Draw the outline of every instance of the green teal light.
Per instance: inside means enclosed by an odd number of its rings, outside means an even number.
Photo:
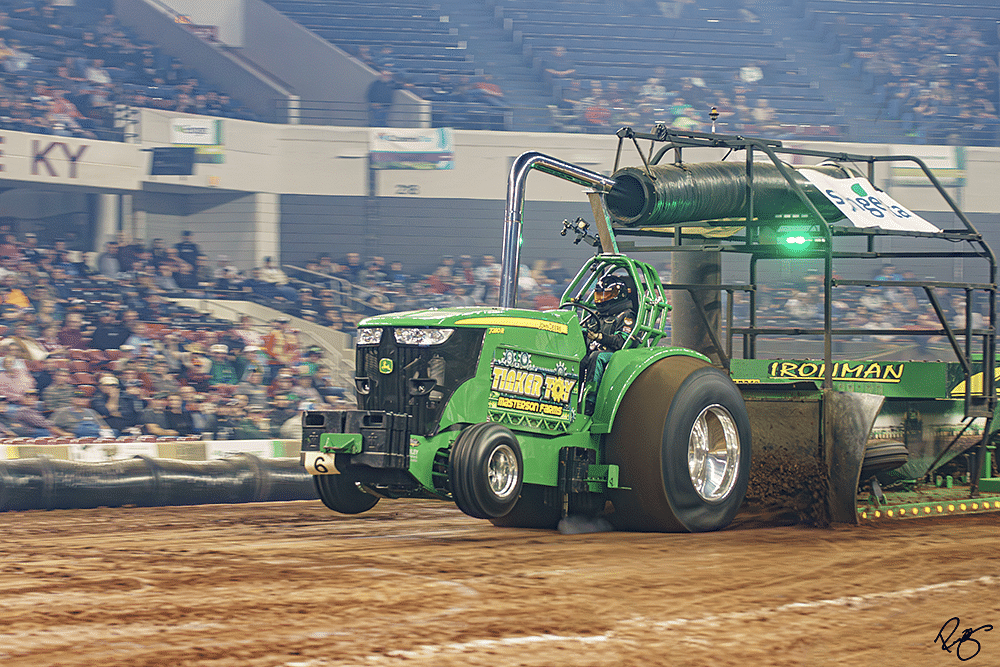
[[[822,242],[822,238],[816,238],[815,230],[811,228],[786,228],[781,230],[778,236],[779,244],[786,252],[793,253],[800,253],[805,252],[813,248],[816,243]]]

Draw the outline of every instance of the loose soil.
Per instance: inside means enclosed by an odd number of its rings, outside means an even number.
[[[986,515],[898,521],[874,526],[819,528],[738,526],[711,534],[644,534],[613,532],[566,535],[551,531],[506,529],[467,517],[444,502],[383,501],[367,514],[352,517],[333,514],[316,501],[236,505],[17,512],[0,513],[0,665],[283,667],[359,666],[668,665],[711,667],[862,665],[942,666],[1000,664],[1000,515]],[[945,652],[935,637],[953,616],[961,621],[952,643],[967,629],[993,623]]]

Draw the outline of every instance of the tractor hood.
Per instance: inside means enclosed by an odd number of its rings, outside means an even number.
[[[455,308],[429,309],[386,314],[366,318],[358,324],[359,328],[388,326],[401,327],[512,327],[538,330],[566,334],[573,327],[578,325],[577,313],[569,310],[536,311],[524,309],[491,307],[459,307]]]

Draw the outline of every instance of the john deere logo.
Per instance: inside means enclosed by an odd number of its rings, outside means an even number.
[[[868,195],[860,184],[855,183],[851,186],[851,190],[858,195],[864,197]]]
[[[380,373],[384,374],[388,374],[392,373],[393,369],[393,360],[388,358],[382,358],[379,362],[379,369]]]

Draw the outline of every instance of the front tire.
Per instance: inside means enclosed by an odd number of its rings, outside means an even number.
[[[514,434],[508,429],[496,423],[484,422],[467,428],[460,435],[452,447],[449,462],[451,491],[457,506],[465,513],[475,518],[490,519],[504,516],[513,509],[521,493],[523,480],[523,461],[520,447]]]
[[[619,465],[621,486],[630,488],[613,490],[610,494],[615,511],[607,517],[619,530],[659,532],[697,532],[721,529],[731,522],[743,502],[749,478],[751,445],[749,420],[742,397],[727,374],[694,357],[674,356],[658,361],[641,373],[626,393],[607,441],[608,462]]]
[[[313,479],[319,496],[326,507],[336,512],[350,515],[363,513],[371,509],[378,503],[379,497],[367,493],[362,490],[356,480],[347,475],[340,474],[332,475],[314,475]]]

